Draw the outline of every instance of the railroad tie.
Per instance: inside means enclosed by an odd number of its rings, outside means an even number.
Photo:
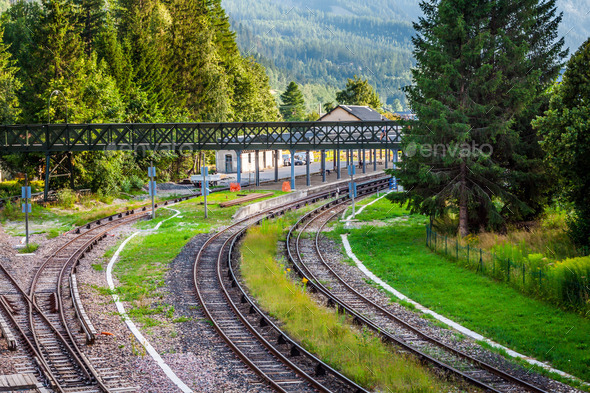
[[[17,342],[4,317],[0,314],[0,337],[2,337],[6,340],[7,346],[9,350],[13,351],[17,350]]]

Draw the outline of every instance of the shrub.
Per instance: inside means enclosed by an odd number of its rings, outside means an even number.
[[[143,187],[145,183],[142,178],[136,175],[134,175],[130,177],[131,186],[133,190],[141,190]]]
[[[9,201],[6,201],[4,207],[2,211],[2,217],[5,219],[11,220],[15,220],[19,219],[21,212],[19,208],[18,203],[13,203]]]
[[[548,273],[552,288],[555,297],[559,299],[566,304],[570,304],[576,307],[590,307],[590,256],[585,257],[571,258],[555,264]]]
[[[130,192],[132,188],[132,184],[130,180],[128,179],[124,179],[121,184],[121,191],[125,193],[129,193]]]
[[[77,201],[77,196],[76,194],[73,190],[66,188],[62,189],[57,191],[57,200],[59,205],[63,208],[72,208]]]

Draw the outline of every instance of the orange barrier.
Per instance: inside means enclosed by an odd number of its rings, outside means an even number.
[[[230,192],[237,192],[241,190],[241,185],[238,183],[230,183]]]
[[[288,181],[284,181],[286,182],[283,182],[282,189],[283,192],[287,192],[291,191],[291,187],[289,182]]]

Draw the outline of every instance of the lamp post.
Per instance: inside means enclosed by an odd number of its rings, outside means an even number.
[[[51,98],[60,94],[62,95],[65,101],[66,105],[66,124],[70,123],[69,122],[68,113],[69,112],[68,107],[68,103],[67,99],[64,94],[64,93],[59,90],[54,90],[50,95],[48,101],[48,124],[51,124],[51,116],[50,112]]]

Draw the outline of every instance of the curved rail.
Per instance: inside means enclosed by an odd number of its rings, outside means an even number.
[[[330,212],[325,211],[325,205],[300,218],[296,224],[291,228],[287,237],[287,251],[289,259],[294,265],[299,274],[307,278],[314,289],[322,293],[328,300],[329,305],[337,304],[339,308],[351,315],[356,323],[362,323],[376,332],[384,339],[392,342],[417,356],[422,360],[432,364],[439,368],[454,374],[474,385],[492,392],[502,392],[489,384],[425,353],[414,346],[388,332],[384,326],[364,315],[352,303],[335,294],[324,286],[309,267],[304,263],[300,249],[301,234],[311,223]],[[332,269],[326,262],[319,247],[319,235],[326,224],[340,213],[346,205],[346,200],[338,204],[339,211],[331,214],[317,230],[314,245],[316,254],[321,263],[352,296],[354,303],[358,302],[379,313],[421,339],[428,342],[449,353],[464,360],[477,367],[482,371],[488,372],[509,382],[523,387],[529,391],[540,393],[547,393],[541,389],[517,378],[427,335],[386,310],[361,294],[353,288]],[[291,244],[293,233],[297,228],[301,228],[295,240],[296,253],[292,253]],[[471,375],[478,375],[476,369]],[[515,389],[512,385],[508,390]],[[485,375],[481,375],[482,380]]]
[[[237,356],[276,391],[285,393],[294,388],[298,391],[310,391],[331,392],[328,388],[324,386],[281,353],[253,327],[241,313],[236,305],[223,282],[223,274],[222,269],[224,256],[223,251],[231,242],[232,248],[236,240],[250,226],[258,223],[265,217],[272,218],[289,210],[296,209],[305,204],[314,203],[321,199],[336,195],[336,191],[330,191],[287,204],[278,209],[261,212],[237,222],[208,239],[201,248],[196,258],[193,270],[193,279],[196,292],[206,317],[211,321],[215,329]],[[249,353],[245,353],[237,342],[246,339],[251,335],[256,338],[257,348],[264,348],[264,354],[261,350],[254,355],[260,356],[265,355],[264,362],[257,361]],[[229,333],[222,325],[238,329],[231,319],[235,320],[237,315],[242,331],[247,331],[247,335],[236,336],[242,332]],[[378,183],[382,187],[388,182],[387,177],[359,185],[359,188],[372,188],[374,183]],[[357,384],[350,385],[345,377],[341,382],[350,386],[353,392],[363,392]],[[277,364],[282,364],[288,371],[284,367],[279,375],[282,377],[277,378]],[[323,365],[315,370],[320,374],[326,370],[332,370]],[[305,381],[308,386],[307,390],[302,390],[301,381]],[[237,280],[231,279],[229,286],[237,286]],[[214,308],[228,306],[228,310],[220,311]],[[205,261],[206,253],[209,253],[209,261]],[[263,318],[264,324],[269,323],[268,318]],[[266,367],[263,362],[271,366]],[[275,375],[270,375],[273,370]],[[338,376],[336,372],[331,374]],[[319,360],[314,357],[313,361]],[[302,351],[298,353],[308,353]]]

